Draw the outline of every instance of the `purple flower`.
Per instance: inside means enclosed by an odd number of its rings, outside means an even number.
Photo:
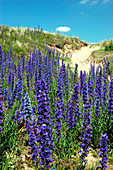
[[[0,46],[0,69],[1,71],[1,67],[3,62],[3,53],[1,45]]]
[[[28,95],[26,93],[26,96],[24,98],[24,102],[23,115],[24,120],[28,119],[31,120],[31,118],[33,115],[32,108],[30,103],[30,99]]]
[[[76,62],[75,67],[73,78],[73,85],[75,86],[78,81],[78,64]]]
[[[88,88],[86,83],[84,80],[83,87],[83,105],[84,103],[83,108],[84,111],[83,116],[83,120],[81,130],[81,135],[80,137],[81,143],[79,144],[82,149],[81,151],[80,149],[81,156],[80,154],[81,164],[81,169],[84,169],[87,162],[85,158],[86,156],[87,158],[89,150],[92,134],[91,136],[92,132],[92,128],[90,124],[90,119],[91,121],[90,114],[90,106],[88,100]]]
[[[55,140],[59,141],[59,139],[61,136],[61,131],[60,131],[62,127],[62,121],[63,117],[62,116],[64,113],[64,111],[62,107],[62,104],[59,98],[58,98],[55,103],[55,126],[56,132],[55,133],[59,136],[57,137],[60,137]]]
[[[101,167],[98,165],[97,168],[102,168],[100,169],[105,170],[105,168],[109,167],[107,166],[108,160],[107,162],[108,157],[107,153],[108,151],[108,147],[107,142],[108,138],[107,134],[102,134],[100,141],[100,147],[99,152],[100,150],[99,157],[103,158],[101,159],[103,160],[99,161],[101,165]]]
[[[26,119],[26,121],[25,125],[27,130],[27,132],[29,136],[29,142],[31,153],[32,160],[35,162],[37,159],[38,153],[37,148],[37,144],[36,146],[37,142],[37,128],[36,121],[36,117],[33,117],[31,121]]]
[[[0,132],[2,130],[3,122],[2,118],[3,120],[3,97],[1,88],[2,86],[0,84]]]
[[[65,121],[67,121],[67,124],[69,128],[75,127],[76,126],[78,121],[79,121],[80,117],[80,113],[79,102],[78,98],[79,100],[79,84],[77,81],[76,84],[74,88],[72,96],[70,100],[68,100],[67,105],[66,117]]]
[[[44,80],[38,80],[36,84],[36,94],[38,106],[37,111],[38,117],[38,129],[39,129],[37,141],[40,143],[39,150],[40,161],[40,165],[45,165],[43,166],[47,168],[49,167],[49,163],[52,162],[51,156],[52,154],[52,150],[55,149],[54,147],[52,135],[52,130],[51,126],[52,126],[50,114],[50,106],[48,94],[47,88]],[[46,141],[48,138],[48,142]]]

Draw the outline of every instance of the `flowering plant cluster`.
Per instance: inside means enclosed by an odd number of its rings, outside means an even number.
[[[108,153],[107,155],[108,149],[108,147],[107,142],[108,138],[107,134],[102,134],[100,142],[100,147],[99,152],[100,150],[99,157],[103,158],[102,159],[100,162],[101,165],[98,165],[97,168],[99,168],[103,170],[105,170],[105,168],[108,168],[107,162],[108,164],[107,158],[108,160]]]
[[[56,100],[55,107],[55,125],[54,126],[56,130],[55,132],[58,136],[59,137],[55,140],[58,142],[60,137],[62,137],[61,133],[60,129],[61,131],[62,126],[62,122],[63,116],[62,117],[64,110],[63,112],[62,105],[62,104],[59,98]]]
[[[40,49],[36,50],[37,46],[34,46],[33,53],[30,52],[30,56],[26,55],[32,48],[32,44],[28,51],[22,52],[16,48],[14,52],[12,49],[12,44],[16,43],[16,45],[21,38],[28,40],[33,43],[31,39],[40,41],[42,37],[52,37],[52,35],[45,35],[43,32],[36,29],[31,31],[30,29],[25,30],[23,35],[17,33],[18,30],[10,30],[10,34],[6,34],[10,27],[0,27],[0,37],[4,39],[0,41],[3,45],[3,50],[0,44],[0,123],[0,163],[2,163],[2,169],[9,169],[10,162],[13,164],[13,161],[8,162],[13,155],[19,156],[15,154],[15,148],[21,147],[21,141],[25,148],[30,147],[31,158],[29,164],[35,165],[35,169],[49,169],[53,168],[60,169],[67,169],[69,168],[65,165],[71,157],[79,152],[80,165],[78,160],[77,162],[81,170],[86,168],[87,158],[90,146],[95,149],[98,148],[100,139],[100,153],[99,155],[102,159],[99,164],[98,168],[104,169],[107,167],[108,151],[108,144],[112,150],[113,140],[113,66],[113,62],[106,58],[102,66],[95,67],[95,63],[90,65],[89,74],[85,71],[80,70],[80,78],[78,71],[79,66],[75,64],[74,72],[70,65],[65,63],[67,59],[67,54],[65,58],[55,51],[55,49],[49,49],[41,40],[41,49],[43,45],[43,50]],[[59,44],[62,37],[60,34],[55,37]],[[74,162],[70,169],[76,169]],[[62,166],[65,159],[66,157],[66,161],[63,168]],[[75,42],[76,38],[69,41]],[[6,47],[3,43],[8,42]],[[6,159],[9,153],[10,158]],[[64,42],[67,43],[67,37]],[[11,41],[9,41],[10,35],[11,37]],[[77,151],[79,147],[81,151]],[[27,155],[25,159],[27,163]],[[25,142],[26,138],[29,139]],[[30,40],[28,37],[30,34]]]
[[[37,137],[36,132],[37,134],[37,128],[38,128],[36,124],[34,123],[36,123],[35,118],[36,117],[33,118],[29,121],[30,120],[26,119],[25,126],[27,130],[27,132],[29,136],[29,142],[31,153],[32,160],[35,162],[37,159],[38,154],[37,143]]]
[[[54,146],[52,134],[52,130],[51,126],[52,126],[50,113],[50,106],[48,94],[47,88],[45,84],[45,82],[42,78],[42,80],[38,80],[36,86],[36,94],[38,106],[37,111],[38,117],[38,129],[39,129],[37,133],[38,133],[38,137],[37,139],[40,144],[39,149],[40,164],[41,166],[44,165],[44,167],[48,169],[50,166],[49,162],[53,162],[52,155],[52,150],[56,149],[54,147]]]
[[[87,91],[88,89],[85,81],[84,80],[83,87],[83,102],[84,104],[83,109],[84,111],[83,116],[83,120],[81,128],[81,134],[80,139],[83,141],[78,145],[81,147],[80,152],[81,156],[80,154],[81,169],[82,168],[84,169],[87,162],[85,158],[86,157],[88,156],[89,149],[92,136],[92,127],[90,123],[91,118],[90,115],[89,105],[88,98],[88,93]]]
[[[0,84],[0,132],[2,130],[3,122],[3,97],[1,88],[2,86]]]

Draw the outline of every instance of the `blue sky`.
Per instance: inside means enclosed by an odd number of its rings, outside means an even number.
[[[0,0],[0,25],[15,26],[19,25],[25,27],[38,27],[38,24],[44,30],[52,32],[57,32],[55,28],[66,26],[64,27],[69,27],[71,30],[65,33],[67,35],[72,37],[75,36],[79,37],[80,40],[84,40],[90,43],[93,42],[98,43],[96,42],[100,42],[103,40],[108,40],[112,38],[113,38],[113,0]]]

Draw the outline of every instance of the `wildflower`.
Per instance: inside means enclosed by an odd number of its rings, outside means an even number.
[[[102,134],[100,141],[100,147],[99,152],[100,150],[99,157],[103,158],[101,159],[103,160],[99,161],[101,165],[102,166],[98,165],[97,168],[102,168],[100,169],[105,170],[105,168],[108,168],[108,164],[107,166],[108,160],[107,162],[108,157],[107,153],[108,151],[108,147],[107,142],[108,138],[107,134]]]
[[[2,86],[0,84],[0,132],[2,130],[3,122],[2,118],[3,120],[3,97],[1,88]]]
[[[35,119],[37,118],[34,117],[32,118],[31,119],[31,120],[26,119],[25,126],[27,130],[27,132],[29,136],[29,142],[31,153],[32,160],[35,162],[37,159],[38,154],[36,153],[38,152],[37,149],[36,142],[37,144],[37,137],[36,132],[37,134],[37,128]]]
[[[86,157],[88,156],[89,149],[92,136],[92,128],[90,124],[90,112],[88,100],[88,90],[86,82],[84,80],[83,87],[83,105],[84,103],[83,109],[84,111],[83,116],[83,120],[81,130],[81,137],[80,135],[81,143],[78,145],[81,147],[80,154],[81,154],[80,157],[81,165],[80,165],[82,170],[83,169],[84,169],[87,162],[85,158]]]
[[[60,137],[61,137],[61,132],[60,131],[62,127],[62,120],[63,116],[62,118],[63,112],[64,112],[62,108],[62,104],[59,98],[58,98],[55,103],[55,126],[56,132],[54,132],[58,135],[58,139],[55,140],[58,142]]]
[[[50,106],[48,94],[47,88],[44,80],[38,80],[36,86],[36,94],[38,106],[37,110],[38,116],[38,122],[39,126],[38,127],[39,131],[37,132],[38,136],[37,140],[40,144],[39,151],[40,161],[40,165],[44,165],[44,167],[49,168],[49,163],[54,161],[53,160],[51,157],[52,155],[52,150],[54,149],[54,145],[52,135],[52,130],[51,126],[52,126],[50,114]]]

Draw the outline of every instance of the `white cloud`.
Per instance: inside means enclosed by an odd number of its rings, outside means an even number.
[[[110,2],[110,0],[103,0],[103,2],[104,4]]]
[[[71,30],[71,28],[69,27],[62,26],[64,27],[60,27],[56,28],[56,31],[67,32]]]
[[[100,0],[102,1],[96,0],[80,0],[80,4],[85,4],[89,2],[90,5],[92,5],[90,6],[95,5],[100,2],[104,4],[111,2],[113,2],[113,0]]]
[[[98,3],[98,0],[95,0],[91,1],[90,5],[94,5]]]
[[[82,4],[84,4],[90,1],[88,0],[81,0],[80,3]]]

